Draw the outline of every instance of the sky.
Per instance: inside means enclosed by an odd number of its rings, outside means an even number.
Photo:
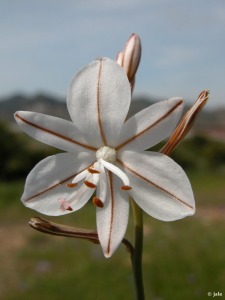
[[[189,103],[194,101],[202,90],[210,89],[210,96],[209,107],[225,106],[225,0],[115,0],[111,1],[101,0],[0,0],[0,98],[6,97],[16,93],[23,93],[30,95],[41,92],[60,97],[66,99],[67,89],[73,77],[77,71],[97,57],[105,56],[114,59],[119,51],[122,50],[129,36],[134,32],[140,36],[142,43],[142,60],[136,78],[135,95],[141,95],[165,99],[176,96],[181,96]]]

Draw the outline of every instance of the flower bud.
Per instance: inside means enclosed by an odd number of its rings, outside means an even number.
[[[122,66],[123,58],[124,54],[122,51],[118,53],[116,58],[116,62],[120,65]]]
[[[133,33],[130,37],[125,46],[124,50],[117,55],[116,62],[122,66],[126,72],[130,82],[131,84],[134,80],[135,75],[139,65],[141,57],[141,42],[139,36]]]
[[[88,240],[94,243],[99,243],[98,235],[95,231],[84,229],[72,227],[64,225],[58,223],[54,223],[47,220],[41,218],[35,217],[30,220],[29,225],[33,228],[44,233],[61,236],[71,237],[75,238],[84,239]]]
[[[30,219],[29,224],[31,227],[43,233],[60,236],[69,237],[88,240],[96,244],[100,244],[97,232],[87,229],[73,227],[56,223],[38,217],[34,217]],[[122,241],[129,253],[132,254],[134,250],[132,245],[128,240],[124,238]]]
[[[190,130],[198,114],[202,109],[206,103],[208,99],[209,94],[209,90],[203,90],[199,95],[196,101],[183,117],[177,127],[172,134],[168,141],[160,151],[162,153],[167,154],[165,155],[170,155],[171,153],[187,134]]]

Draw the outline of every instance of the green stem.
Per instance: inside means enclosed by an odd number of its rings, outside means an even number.
[[[134,217],[135,235],[135,241],[134,250],[131,256],[132,265],[135,284],[136,298],[138,300],[143,300],[145,299],[144,292],[143,280],[142,271],[142,260],[143,240],[143,213],[140,207],[131,199]]]

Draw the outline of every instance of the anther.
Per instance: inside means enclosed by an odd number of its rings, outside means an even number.
[[[92,174],[100,174],[100,171],[94,169],[90,167],[89,169],[88,167],[88,172]]]
[[[67,209],[66,207],[66,210],[71,211],[73,211],[72,207],[70,205]]]
[[[84,183],[87,187],[92,188],[96,188],[97,186],[93,183],[89,181],[85,180]]]
[[[120,187],[122,188],[120,189],[125,190],[131,190],[133,188],[131,186],[125,185]]]
[[[67,187],[71,188],[75,188],[77,185],[77,183],[67,183]]]
[[[104,207],[104,203],[97,197],[93,197],[93,203],[96,207],[103,208]]]

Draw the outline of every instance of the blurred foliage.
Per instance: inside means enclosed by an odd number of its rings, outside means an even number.
[[[171,157],[185,169],[188,170],[193,170],[197,169],[201,171],[210,171],[225,172],[225,143],[220,142],[215,140],[211,140],[204,136],[195,136],[190,139],[184,140],[174,151]]]
[[[104,259],[100,246],[81,240],[44,234],[29,228],[27,223],[32,216],[40,216],[62,224],[84,228],[96,228],[96,209],[91,203],[74,213],[57,217],[45,217],[32,210],[25,208],[19,200],[23,189],[23,182],[0,182],[0,237],[1,241],[0,258],[0,300],[44,300],[79,299],[86,300],[95,299],[99,300],[134,299],[133,281],[129,256],[122,244],[111,259]],[[162,222],[144,214],[144,237],[143,268],[146,299],[176,300],[187,299],[208,299],[208,292],[218,291],[224,294],[225,262],[224,250],[225,246],[224,231],[225,210],[224,203],[224,176],[216,175],[212,172],[194,173],[196,176],[192,182],[197,188],[196,202],[198,207],[195,216],[172,222]],[[126,236],[131,242],[133,235],[133,223],[131,210]]]
[[[0,236],[1,240],[0,257],[1,278],[0,283],[0,298],[4,300],[40,299],[91,299],[95,298],[99,300],[128,299],[133,299],[133,282],[129,258],[122,245],[110,260],[105,260],[99,246],[83,241],[47,235],[31,230],[26,223],[33,216],[42,216],[26,208],[19,202],[23,189],[24,179],[34,165],[47,156],[57,153],[55,149],[37,142],[19,130],[15,131],[0,123],[1,152],[0,169],[0,187]],[[146,299],[208,299],[208,292],[224,292],[225,264],[224,249],[225,245],[224,232],[224,177],[220,174],[225,172],[225,143],[210,140],[202,136],[196,136],[182,142],[173,153],[173,157],[187,172],[191,180],[198,208],[195,216],[176,222],[161,222],[144,214],[144,249],[143,258]],[[84,228],[95,228],[95,209],[91,203],[75,213],[58,217],[48,217],[51,221]],[[130,240],[133,235],[133,224],[130,218],[126,237]],[[15,179],[23,179],[20,181],[9,181]],[[154,149],[160,149],[161,145]]]
[[[29,172],[39,161],[48,156],[57,153],[57,149],[42,144],[29,137],[22,132],[14,132],[4,124],[0,122],[0,135],[1,143],[0,154],[1,158],[0,163],[0,180],[14,180],[26,177]],[[199,170],[204,171],[225,172],[225,143],[208,139],[207,137],[201,136],[195,136],[185,140],[176,148],[171,157],[187,171]],[[159,145],[151,150],[160,149]]]
[[[55,153],[55,149],[48,147],[40,146],[38,142],[34,142],[31,138],[27,137],[24,133],[14,132],[3,123],[0,123],[0,138],[1,142],[0,153],[0,180],[13,180],[26,177],[28,173],[33,167],[36,164],[42,159],[46,157]]]

